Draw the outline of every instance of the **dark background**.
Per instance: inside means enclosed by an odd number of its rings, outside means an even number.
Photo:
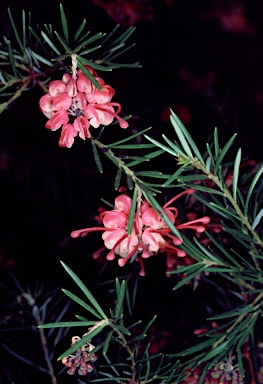
[[[162,132],[173,140],[173,130],[169,120],[169,108],[173,109],[183,121],[202,151],[214,128],[218,127],[221,146],[237,131],[236,147],[241,146],[243,157],[261,161],[261,132],[263,120],[263,48],[263,3],[259,1],[223,1],[167,0],[122,2],[118,1],[99,2],[93,1],[76,0],[62,3],[69,22],[69,29],[75,31],[83,19],[87,17],[87,28],[93,32],[108,32],[119,22],[123,30],[129,26],[137,26],[130,40],[137,44],[126,56],[128,62],[141,62],[142,69],[119,69],[103,75],[107,83],[112,85],[116,92],[113,100],[121,103],[124,115],[132,114],[129,131],[123,132],[116,126],[104,136],[112,141],[127,134],[152,126],[151,136],[160,139]],[[83,240],[71,239],[69,235],[72,230],[95,225],[94,217],[103,197],[111,203],[116,195],[113,186],[115,171],[107,159],[103,158],[104,174],[100,175],[96,168],[89,143],[77,139],[71,149],[58,147],[58,134],[45,129],[46,120],[39,110],[38,101],[44,92],[36,88],[27,92],[1,115],[0,166],[0,211],[1,225],[0,248],[0,273],[3,282],[8,281],[10,272],[14,273],[22,284],[30,284],[39,281],[60,287],[70,284],[58,261],[61,258],[92,285],[102,282],[105,278],[100,265],[88,257],[101,246],[100,235],[94,234]],[[185,300],[170,292],[173,285],[158,269],[154,262],[147,277],[141,282],[141,291],[155,299],[147,301],[149,308],[145,309],[145,299],[141,299],[138,311],[138,317],[161,312],[160,322],[169,329],[174,320],[167,314],[168,309],[165,303],[176,299],[184,313]],[[1,33],[9,37],[7,8],[9,6],[18,25],[21,18],[21,10],[32,11],[32,18],[41,24],[50,23],[60,28],[59,1],[0,1]],[[198,293],[199,301],[192,297],[192,309],[202,308],[203,290]],[[111,277],[119,273],[114,262],[108,269]],[[167,161],[165,172],[172,172],[174,165],[171,161]],[[190,325],[184,320],[185,329]]]

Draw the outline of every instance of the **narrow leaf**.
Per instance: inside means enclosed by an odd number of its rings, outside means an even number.
[[[236,137],[237,134],[234,134],[229,140],[221,151],[217,159],[214,170],[214,174],[217,175],[218,170],[220,165],[221,165],[222,161],[228,150],[231,146]]]
[[[64,40],[58,33],[57,31],[54,31],[55,34],[65,50],[69,55],[73,55],[74,52],[71,50]]]
[[[178,124],[178,120],[176,119],[175,118],[173,113],[170,117],[170,119],[177,135],[180,142],[187,155],[192,159],[193,157],[193,155],[182,130],[180,125]]]
[[[15,61],[13,53],[13,51],[10,41],[8,40],[7,42],[9,58],[13,71],[14,75],[14,77],[18,78],[17,71],[15,64]]]
[[[240,148],[237,153],[234,164],[234,168],[232,181],[233,185],[233,196],[236,201],[237,188],[239,172],[239,169],[241,161],[241,148]]]
[[[179,147],[169,139],[163,134],[162,135],[162,136],[164,139],[177,154],[177,156],[180,155],[183,157],[186,157],[186,154],[182,151],[183,150]]]
[[[31,53],[33,57],[34,57],[38,60],[47,65],[51,67],[55,66],[54,65],[51,61],[48,60],[34,52],[35,51],[30,50]]]
[[[168,147],[167,147],[154,139],[153,139],[150,137],[146,135],[144,135],[146,139],[147,139],[157,146],[158,147],[159,147],[164,150],[164,151],[169,153],[176,157],[177,155],[177,153],[173,151]]]
[[[246,200],[244,214],[247,215],[248,211],[249,202],[253,191],[257,182],[258,181],[260,177],[263,172],[263,164],[262,164],[259,169],[256,173],[252,181],[247,194],[247,198]]]
[[[171,110],[172,115],[174,120],[180,128],[184,135],[191,147],[197,158],[201,163],[205,164],[200,152],[192,138],[185,126],[184,126],[182,122],[176,114]]]
[[[71,277],[83,292],[85,295],[90,301],[99,314],[105,319],[107,319],[107,317],[106,315],[100,306],[97,301],[88,289],[78,277],[64,262],[60,261],[63,267],[66,271]]]
[[[108,350],[109,344],[112,339],[112,336],[114,331],[112,331],[114,330],[110,331],[105,340],[105,342],[103,346],[103,352],[102,350],[103,355],[106,355]]]
[[[196,268],[196,269],[192,274],[188,275],[181,280],[174,286],[173,290],[177,290],[178,289],[194,278],[199,274],[205,270],[207,268],[205,264],[202,265],[198,267],[200,268]]]
[[[117,172],[114,183],[114,189],[117,190],[119,189],[120,185],[122,171],[122,167],[120,166],[119,165]]]
[[[126,284],[125,280],[123,280],[121,285],[120,290],[117,296],[117,303],[115,311],[114,317],[118,319],[119,318],[121,317],[123,310],[123,301],[125,296],[125,292]]]
[[[100,173],[103,173],[103,169],[102,165],[97,149],[96,145],[92,139],[91,144],[92,142],[92,147],[94,159],[97,167]]]
[[[80,35],[86,24],[86,19],[84,18],[82,23],[76,32],[73,39],[74,42],[77,40]]]
[[[263,215],[263,208],[262,208],[255,218],[252,224],[252,228],[250,229],[254,230],[256,228],[260,221]]]
[[[113,143],[106,145],[110,148],[115,147],[113,146],[118,145],[133,139],[134,138],[135,138],[142,135],[143,134],[153,128],[151,127],[149,127],[132,135],[128,137]]]
[[[67,295],[69,297],[74,301],[84,308],[86,309],[92,314],[96,317],[100,319],[101,319],[101,316],[91,307],[87,304],[81,299],[74,294],[69,291],[65,289],[62,289],[63,293]]]
[[[20,37],[20,35],[17,30],[10,10],[8,7],[8,12],[9,16],[12,26],[16,39],[20,47],[20,48],[24,55],[25,53],[25,48],[22,43]]]
[[[134,223],[135,210],[136,210],[138,194],[138,190],[135,186],[133,196],[132,203],[129,215],[128,223],[128,227],[127,232],[128,230],[128,236],[130,236],[131,235]]]
[[[60,10],[62,25],[64,36],[64,37],[66,44],[69,44],[69,38],[68,31],[67,22],[64,10],[62,4],[60,4]]]
[[[167,180],[163,185],[163,187],[168,187],[172,182],[173,184],[173,181],[177,180],[180,175],[180,174],[184,172],[186,167],[188,166],[184,164],[185,165],[183,165],[169,178]]]
[[[49,38],[42,30],[41,33],[41,34],[44,39],[53,51],[57,53],[58,55],[62,55],[61,54]]]
[[[73,327],[80,327],[78,326],[89,327],[94,325],[98,322],[96,321],[73,321],[69,322],[58,322],[39,325],[38,328],[57,328],[68,327],[66,328]]]

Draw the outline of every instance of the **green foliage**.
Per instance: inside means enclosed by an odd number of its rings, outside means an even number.
[[[96,70],[110,71],[114,69],[125,67],[129,67],[140,68],[139,63],[127,64],[113,61],[118,57],[122,55],[128,50],[133,47],[133,44],[126,46],[127,41],[134,31],[135,27],[131,27],[118,35],[119,26],[117,26],[108,34],[100,32],[90,36],[90,31],[86,31],[86,20],[83,21],[73,36],[69,34],[68,24],[62,4],[60,4],[61,32],[54,31],[51,25],[45,24],[42,30],[39,26],[31,27],[31,15],[26,15],[25,11],[22,12],[22,30],[18,30],[13,19],[12,12],[8,8],[9,19],[13,36],[12,42],[4,36],[2,41],[0,41],[0,96],[4,100],[0,106],[0,113],[10,106],[12,102],[21,96],[23,92],[28,90],[37,85],[46,91],[46,84],[57,71],[65,70],[71,68],[71,58],[73,54],[76,54],[77,65],[86,75],[97,88],[102,89],[97,81],[84,66],[88,65]]]
[[[165,223],[164,233],[175,236],[180,248],[191,261],[179,264],[177,256],[175,265],[167,274],[175,280],[174,290],[181,290],[192,285],[193,290],[202,283],[215,286],[227,304],[223,310],[218,303],[218,312],[206,317],[203,332],[184,350],[174,353],[150,353],[151,340],[149,334],[157,316],[152,316],[143,326],[139,319],[131,320],[136,302],[139,276],[132,280],[133,270],[128,268],[124,275],[116,277],[112,290],[116,293],[113,300],[105,310],[86,285],[69,266],[61,262],[63,268],[80,290],[83,299],[65,288],[61,291],[86,313],[85,317],[77,314],[74,322],[63,318],[68,306],[61,311],[60,316],[44,324],[40,319],[38,309],[30,292],[20,293],[32,309],[44,345],[44,330],[49,330],[49,336],[58,328],[67,331],[72,328],[84,330],[82,338],[60,355],[59,360],[73,355],[95,339],[96,345],[91,353],[99,353],[106,363],[98,362],[91,382],[125,382],[131,384],[157,382],[163,384],[184,382],[186,371],[201,366],[203,370],[198,383],[204,382],[207,372],[223,361],[234,361],[241,376],[247,376],[245,360],[249,354],[254,371],[257,366],[256,358],[251,354],[262,341],[262,312],[263,296],[262,247],[263,187],[262,180],[263,164],[256,164],[246,173],[242,172],[242,148],[232,151],[235,144],[236,134],[232,135],[223,146],[216,128],[213,133],[211,141],[207,143],[203,154],[186,128],[175,113],[171,110],[172,139],[163,134],[160,141],[150,136],[150,127],[110,144],[102,143],[103,127],[97,137],[91,137],[91,145],[95,163],[99,172],[103,173],[104,165],[101,159],[104,155],[117,167],[113,185],[116,191],[125,184],[132,196],[132,200],[127,227],[127,237],[132,235],[137,206],[145,199]],[[123,67],[139,67],[139,63],[123,64],[114,61],[133,45],[125,46],[134,30],[132,26],[118,36],[118,25],[110,34],[98,33],[92,35],[86,29],[86,19],[72,36],[69,32],[66,15],[60,4],[61,31],[54,31],[51,25],[44,25],[43,30],[32,28],[29,17],[22,13],[22,32],[17,29],[9,9],[9,16],[14,42],[4,37],[0,48],[0,95],[4,100],[0,108],[1,113],[24,92],[36,84],[46,91],[46,84],[58,71],[70,69],[72,56],[76,57],[77,65],[88,77],[97,88],[102,89],[97,81],[84,66],[88,65],[96,70],[108,71]],[[181,224],[174,223],[161,201],[166,192],[176,188],[182,191],[193,189],[193,193],[173,210],[180,213],[183,221],[190,212],[212,219],[205,232],[196,230],[195,236],[179,228]],[[148,170],[146,165],[152,160],[164,155],[173,157],[174,168],[170,175],[162,167],[162,161],[158,163],[159,170]],[[45,349],[45,358],[48,368],[37,367],[54,378],[51,361]],[[62,330],[53,341],[55,345],[63,334]],[[22,360],[13,350],[6,346],[7,351]],[[141,250],[132,254],[131,265]],[[42,310],[46,314],[48,302],[44,301]],[[33,365],[28,359],[24,359],[26,364]],[[171,302],[171,312],[175,308]]]

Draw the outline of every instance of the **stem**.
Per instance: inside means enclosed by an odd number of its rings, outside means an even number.
[[[135,381],[136,377],[136,371],[134,354],[130,348],[124,335],[116,328],[115,328],[113,323],[109,322],[109,324],[111,327],[117,334],[122,343],[123,346],[126,350],[131,359],[131,367],[132,377],[130,381],[130,383],[137,382]]]
[[[99,148],[104,150],[106,155],[110,158],[113,163],[119,167],[122,168],[126,175],[129,175],[135,183],[136,185],[139,179],[135,176],[133,171],[128,167],[125,164],[119,157],[115,156],[115,155],[112,150],[102,143],[96,139],[93,139],[94,144],[96,144]]]
[[[50,376],[52,383],[53,384],[58,384],[55,375],[52,363],[50,358],[47,344],[47,340],[44,333],[44,329],[38,327],[43,324],[42,323],[38,307],[35,303],[35,301],[33,297],[28,293],[23,293],[23,297],[24,296],[28,302],[28,303],[32,308],[32,313],[35,320],[37,324],[41,342],[45,360],[48,368],[48,372]]]

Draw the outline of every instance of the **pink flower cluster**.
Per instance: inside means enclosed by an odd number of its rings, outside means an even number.
[[[110,102],[115,93],[114,89],[109,85],[105,84],[104,80],[98,76],[96,72],[89,67],[86,67],[95,78],[101,87],[101,90],[95,87],[85,74],[79,69],[74,77],[67,73],[63,74],[62,80],[51,81],[49,85],[49,93],[40,98],[39,105],[41,110],[45,115],[49,119],[45,125],[46,128],[55,131],[62,127],[61,136],[59,142],[60,147],[70,147],[74,144],[74,139],[77,135],[84,140],[91,137],[90,130],[90,126],[97,128],[101,125],[107,126],[113,122],[114,118],[118,120],[121,128],[128,128],[128,123],[117,115],[121,109],[120,103]],[[114,108],[117,108],[116,112]]]
[[[182,257],[186,256],[185,252],[177,247],[182,244],[182,240],[171,233],[171,230],[166,223],[149,204],[146,200],[137,204],[137,209],[134,218],[131,236],[128,236],[128,221],[132,203],[132,199],[124,194],[120,194],[115,200],[115,209],[108,211],[104,211],[99,215],[104,227],[99,227],[87,228],[74,231],[70,234],[74,238],[80,236],[84,236],[93,231],[103,231],[102,240],[103,238],[105,246],[93,255],[94,258],[98,258],[102,250],[106,248],[110,250],[107,256],[107,260],[113,260],[117,254],[122,257],[117,261],[120,267],[124,266],[129,259],[140,261],[141,267],[140,275],[145,275],[142,259],[148,258],[153,255],[157,254],[158,250],[163,250],[171,254],[171,252],[177,256]],[[199,233],[205,231],[205,226],[211,219],[206,216],[202,218],[177,225],[176,229],[192,229]],[[174,225],[179,211],[174,207],[170,207],[170,204],[178,198],[185,194],[193,194],[195,190],[191,188],[176,196],[166,203],[162,208]]]

